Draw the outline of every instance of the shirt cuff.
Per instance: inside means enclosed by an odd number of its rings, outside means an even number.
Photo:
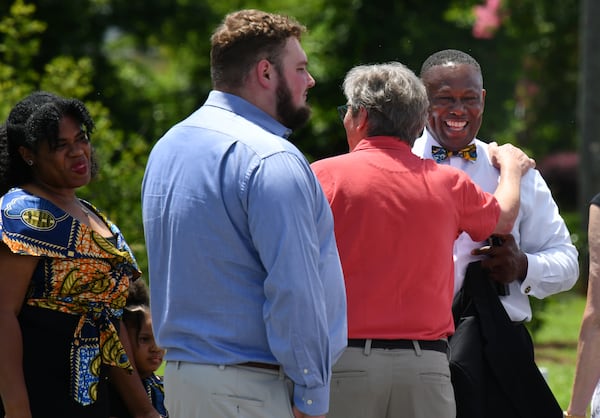
[[[294,386],[294,393],[293,397],[294,405],[303,413],[310,416],[318,416],[327,414],[329,407],[330,385],[329,387],[329,382],[324,386],[310,389],[296,384]]]
[[[534,289],[535,282],[534,278],[542,276],[543,272],[543,266],[537,262],[536,257],[532,255],[526,253],[528,264],[527,273],[525,278],[521,284],[520,288],[522,293],[529,296]]]

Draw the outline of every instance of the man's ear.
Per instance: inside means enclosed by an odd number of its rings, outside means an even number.
[[[273,83],[275,70],[271,62],[266,59],[261,59],[256,65],[255,69],[258,83],[264,88],[268,88]]]
[[[362,106],[359,109],[358,114],[355,116],[356,120],[356,125],[359,130],[366,130],[368,121],[368,112],[366,108]]]

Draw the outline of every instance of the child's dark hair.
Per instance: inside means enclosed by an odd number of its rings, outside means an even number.
[[[122,319],[128,329],[134,331],[136,337],[139,335],[142,325],[149,313],[149,290],[147,285],[143,279],[138,279],[130,284],[126,305],[123,311]]]
[[[150,302],[149,290],[148,286],[143,279],[140,278],[130,283],[126,304],[126,306],[130,306],[141,305],[149,306]]]

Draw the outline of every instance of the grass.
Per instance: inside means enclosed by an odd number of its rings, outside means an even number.
[[[155,372],[158,376],[164,376],[164,369],[166,365],[166,363],[164,360],[163,363],[161,365]]]
[[[539,313],[543,321],[542,327],[533,334],[537,366],[547,371],[547,381],[562,408],[566,410],[569,402],[572,386],[575,367],[578,336],[583,312],[585,305],[585,297],[579,292],[572,291],[554,296],[548,299],[548,303],[543,312]]]

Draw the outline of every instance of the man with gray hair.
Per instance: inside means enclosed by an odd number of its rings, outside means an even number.
[[[428,106],[426,91],[418,77],[402,63],[389,63],[357,66],[349,71],[342,85],[348,103],[340,108],[350,150],[348,154],[317,161],[312,165],[333,211],[336,239],[344,273],[348,307],[348,348],[334,367],[329,417],[360,418],[410,417],[415,418],[454,418],[455,406],[447,355],[447,339],[454,331],[451,309],[453,290],[453,243],[459,233],[464,231],[480,241],[497,232],[509,232],[518,211],[520,178],[534,163],[514,146],[494,148],[496,164],[502,169],[502,179],[494,195],[481,191],[464,173],[415,156],[411,151],[412,144],[424,129]]]

